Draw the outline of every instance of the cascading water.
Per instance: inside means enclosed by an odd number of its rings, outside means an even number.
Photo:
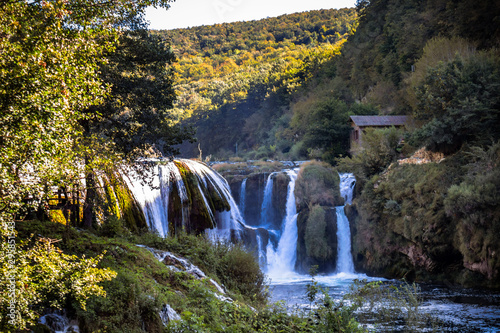
[[[217,236],[213,233],[223,234],[223,238],[229,239],[230,235],[230,230],[238,230],[240,231],[245,224],[237,204],[231,194],[230,188],[226,180],[219,174],[203,164],[192,160],[182,160],[198,178],[199,181],[204,183],[207,187],[207,180],[216,189],[220,196],[229,202],[230,210],[218,213],[220,221],[217,226],[217,231],[214,229],[207,231],[213,236]]]
[[[293,274],[296,259],[297,241],[297,221],[296,204],[294,192],[295,186],[295,182],[297,178],[297,174],[296,170],[287,170],[286,172],[290,179],[287,190],[286,213],[282,228],[281,236],[276,249],[273,246],[272,242],[269,242],[267,246],[267,272],[270,277],[277,276],[282,277],[288,274]]]
[[[140,179],[135,174],[125,178],[136,199],[142,208],[147,222],[151,230],[155,230],[161,237],[167,237],[169,229],[168,214],[168,205],[172,182],[177,183],[178,195],[183,207],[188,200],[187,194],[180,172],[173,162],[165,164],[156,164],[151,171],[152,182],[151,186],[141,183]],[[187,214],[184,208],[181,210],[182,216],[182,223],[183,225]]]
[[[345,203],[343,206],[336,206],[337,224],[337,265],[336,269],[337,273],[346,273],[350,274],[354,273],[354,268],[351,251],[351,239],[349,222],[345,214],[344,210],[345,204],[350,204],[352,203],[353,190],[355,183],[355,176],[351,173],[344,173],[339,175],[340,177],[340,188],[341,196],[345,199]]]
[[[169,227],[173,222],[174,216],[169,216],[169,208],[180,212],[180,223],[183,228],[189,228],[196,230],[196,225],[190,225],[193,207],[199,219],[201,215],[206,219],[203,223],[217,227],[207,231],[212,238],[223,238],[229,240],[233,236],[238,237],[245,224],[237,205],[231,195],[229,185],[224,178],[204,164],[192,160],[180,159],[175,162],[157,163],[152,169],[152,186],[142,183],[137,175],[131,174],[127,179],[129,187],[142,208],[149,226],[161,236],[166,237],[169,232]],[[196,181],[191,180],[191,189],[187,188],[179,167],[196,176]],[[201,202],[192,203],[193,191],[197,194]],[[179,200],[171,204],[168,200],[174,200],[173,195]],[[218,200],[219,202],[218,208],[213,202]],[[225,203],[226,208],[222,208],[220,202]],[[212,198],[207,197],[207,193],[211,193]],[[207,215],[202,215],[204,210]]]
[[[274,173],[270,173],[266,181],[266,184],[264,190],[264,194],[261,209],[260,226],[264,227],[268,226],[270,219],[270,214],[272,201],[273,177]]]
[[[245,178],[242,182],[240,190],[239,208],[242,216],[244,219],[245,215],[245,204],[246,192],[246,188],[247,178]]]
[[[174,162],[160,163],[154,166],[152,170],[155,174],[152,188],[137,181],[132,181],[130,186],[136,198],[142,207],[150,228],[165,237],[169,234],[169,228],[181,226],[187,230],[205,231],[213,239],[233,240],[245,236],[244,242],[255,249],[260,263],[270,276],[281,276],[294,273],[297,255],[297,216],[294,192],[297,175],[297,169],[282,172],[287,174],[288,182],[286,196],[286,209],[284,198],[272,198],[280,193],[273,193],[273,179],[284,179],[277,173],[272,173],[267,178],[261,204],[260,221],[254,228],[246,225],[238,207],[230,193],[230,188],[226,180],[216,172],[204,164],[195,161],[182,159]],[[344,213],[344,206],[340,206],[335,208],[337,213],[337,273],[354,273],[351,251],[349,223]],[[351,204],[355,177],[351,174],[341,174],[340,190],[346,204]],[[275,199],[283,204],[282,208],[285,215],[281,223],[275,223],[276,214]],[[247,194],[245,178],[240,187],[240,207],[244,208]],[[196,229],[200,222],[206,225],[201,229]],[[208,224],[199,219],[209,220]],[[173,228],[171,232],[177,232]],[[283,180],[278,180],[283,184]]]

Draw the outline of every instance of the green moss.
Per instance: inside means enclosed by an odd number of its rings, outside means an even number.
[[[72,304],[68,304],[68,316],[79,320],[80,332],[163,332],[164,328],[158,313],[164,304],[169,304],[179,313],[192,313],[203,326],[205,331],[219,331],[224,327],[240,325],[252,331],[252,323],[259,314],[252,311],[245,304],[250,304],[262,308],[267,300],[263,274],[252,254],[246,252],[242,247],[219,244],[215,246],[203,237],[181,234],[177,237],[163,239],[153,234],[147,233],[141,236],[128,235],[128,239],[100,237],[87,231],[78,231],[71,227],[64,243],[58,243],[65,253],[91,257],[106,251],[100,266],[109,267],[118,273],[116,279],[102,283],[108,297],[92,297],[88,300],[86,312]],[[170,251],[185,257],[198,266],[209,276],[225,285],[231,297],[239,301],[233,305],[219,300],[214,296],[215,288],[208,280],[198,280],[184,272],[173,272],[167,266],[160,262],[147,250],[134,244],[143,244]],[[31,233],[54,239],[60,239],[66,231],[66,226],[50,222],[29,221],[18,224],[19,238],[27,238]],[[234,317],[235,312],[241,314],[243,322]]]
[[[327,164],[322,162],[312,161],[302,165],[298,175],[295,187],[295,194],[299,210],[311,205],[319,204],[323,206],[337,206],[342,204],[343,200],[340,195],[339,186],[340,181],[337,171]]]
[[[113,216],[124,221],[124,226],[132,232],[137,233],[148,227],[145,218],[143,211],[135,199],[132,193],[120,174],[116,172],[110,172],[105,175],[100,177],[104,187],[98,199],[98,207],[103,213],[103,223],[105,223],[109,216]]]
[[[330,259],[333,253],[327,242],[326,231],[326,215],[324,210],[320,205],[316,205],[311,208],[306,224],[305,237],[305,246],[307,255],[315,259],[323,261]]]
[[[204,184],[199,182],[197,176],[187,168],[188,167],[181,162],[177,161],[175,163],[179,170],[182,177],[188,198],[189,215],[188,224],[184,227],[187,232],[201,233],[208,228],[213,228],[216,226],[216,222],[210,214],[209,209],[214,213],[216,209],[216,205],[213,203],[218,201],[212,197],[214,191],[211,192],[205,188]],[[207,201],[209,207],[206,206],[203,196]]]
[[[110,175],[108,179],[107,175],[101,178],[104,183],[105,201],[107,209],[107,215],[113,215],[121,219],[121,212],[116,195],[115,196],[114,186],[112,185],[116,184],[116,179],[114,175]]]
[[[143,229],[148,227],[147,225],[144,214],[141,208],[135,199],[129,188],[121,182],[115,186],[115,191],[119,205],[121,209],[122,217],[125,222],[127,227],[133,232],[138,232]]]
[[[500,183],[500,173],[490,166],[495,164],[496,153],[484,151],[476,152],[480,157],[476,161],[465,158],[463,152],[449,157],[442,162],[419,165],[405,165],[393,166],[388,171],[373,177],[366,182],[361,194],[354,202],[359,215],[354,221],[357,232],[353,235],[353,249],[355,258],[360,257],[358,264],[361,270],[388,275],[394,277],[405,269],[414,279],[452,281],[458,283],[468,280],[461,277],[464,270],[473,270],[484,277],[476,282],[477,286],[494,286],[500,270],[500,264],[494,253],[499,253],[500,248],[494,236],[499,234],[500,228],[498,202]],[[418,265],[414,266],[402,252],[410,244],[414,244],[421,248],[424,255],[434,263],[429,266],[430,272]]]

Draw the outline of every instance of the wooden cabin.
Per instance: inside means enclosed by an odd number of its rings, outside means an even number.
[[[351,152],[353,148],[361,143],[363,133],[365,129],[371,127],[382,128],[394,126],[397,127],[402,127],[409,124],[411,117],[402,115],[398,115],[396,116],[350,116],[352,130],[350,136],[350,142]]]

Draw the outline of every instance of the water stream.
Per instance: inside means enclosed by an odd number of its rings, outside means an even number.
[[[337,263],[336,272],[339,273],[354,274],[354,266],[351,251],[351,238],[349,222],[344,211],[345,205],[336,207],[337,225]],[[340,178],[340,189],[341,195],[344,199],[346,204],[352,204],[353,191],[355,183],[355,178],[353,174],[349,173],[339,174]]]
[[[265,185],[263,199],[261,207],[261,212],[260,221],[259,225],[262,227],[268,227],[271,218],[270,216],[272,200],[273,178],[274,173],[270,173],[268,177]]]
[[[500,332],[500,294],[459,288],[456,289],[426,284],[419,284],[421,303],[418,310],[422,317],[428,315],[437,332]],[[296,214],[293,193],[296,177],[296,171],[286,171],[290,179],[287,195],[287,213],[281,231],[268,230],[272,233],[276,233],[279,240],[276,248],[270,241],[267,246],[267,261],[264,267],[271,282],[271,301],[284,301],[291,311],[299,309],[308,309],[310,305],[306,297],[306,285],[311,282],[312,277],[294,272],[292,264],[295,260],[297,236]],[[337,252],[337,268],[334,274],[316,276],[315,279],[322,288],[327,289],[329,294],[335,301],[340,302],[344,295],[350,292],[350,288],[356,280],[363,280],[367,282],[379,281],[385,286],[402,286],[402,282],[394,280],[388,281],[384,279],[371,277],[355,272],[352,258],[349,222],[344,212],[345,205],[336,207],[338,247]],[[358,314],[362,325],[371,331],[382,332],[402,332],[405,328],[401,322],[380,322],[376,317],[374,310],[364,307],[359,310]],[[354,175],[349,173],[340,174],[340,191],[346,205],[351,204],[355,182]],[[417,331],[432,331],[427,322],[416,322]],[[272,194],[265,193],[264,198],[268,197]],[[270,191],[267,185],[265,191]],[[263,207],[269,207],[267,202]],[[381,308],[387,305],[379,304]],[[266,185],[270,183],[269,177]]]
[[[277,248],[273,247],[270,241],[267,248],[267,264],[266,268],[267,274],[271,277],[278,277],[289,276],[294,273],[294,268],[296,259],[297,239],[297,221],[296,204],[294,192],[295,186],[295,182],[297,178],[297,174],[296,170],[287,170],[286,172],[290,180],[288,185],[286,207],[286,215],[282,224],[282,229],[281,236],[279,240]]]

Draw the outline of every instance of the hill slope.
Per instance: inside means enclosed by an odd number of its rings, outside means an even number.
[[[241,22],[156,32],[170,42],[179,60],[175,67],[177,90],[179,97],[175,111],[178,121],[194,126],[198,131],[197,136],[204,154],[218,154],[225,157],[238,146],[238,151],[264,149],[267,155],[274,144],[273,127],[284,114],[293,96],[308,80],[323,62],[339,54],[340,47],[355,29],[356,13],[354,9],[313,11],[248,22]],[[198,155],[198,150],[192,146],[182,152],[189,156]],[[290,144],[283,149],[291,149]]]

